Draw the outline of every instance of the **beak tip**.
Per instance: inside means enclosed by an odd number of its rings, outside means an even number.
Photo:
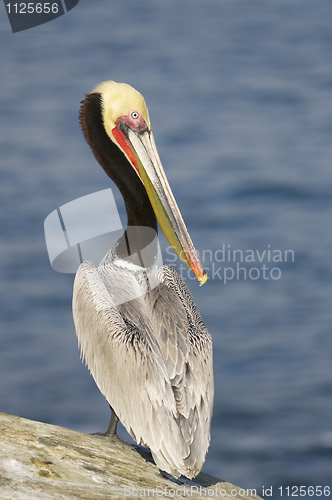
[[[205,284],[208,278],[207,274],[205,270],[203,270],[203,273],[201,278],[198,278],[199,284],[199,286],[201,286]]]

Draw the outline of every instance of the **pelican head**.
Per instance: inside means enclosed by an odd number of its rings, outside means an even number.
[[[105,160],[102,146],[96,151],[91,131],[87,124],[88,120],[88,104],[94,96],[99,96],[103,129],[110,141],[122,152],[143,185],[155,215],[163,232],[169,243],[180,258],[196,275],[201,286],[206,282],[207,276],[198,257],[168,182],[158,154],[151,128],[148,110],[142,95],[129,85],[112,81],[100,83],[85,99],[81,111],[81,122],[84,133],[97,159],[112,178],[116,181],[114,173],[105,168]],[[103,141],[104,149],[107,144]]]

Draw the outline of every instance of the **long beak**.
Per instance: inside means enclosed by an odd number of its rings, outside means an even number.
[[[180,258],[189,268],[191,268],[197,277],[200,285],[203,285],[207,279],[207,275],[198,257],[170,187],[160,160],[155,143],[152,132],[148,131],[138,133],[128,128],[127,131],[127,137],[131,144],[133,152],[136,157],[140,176],[147,192],[148,196],[161,228],[169,243]]]

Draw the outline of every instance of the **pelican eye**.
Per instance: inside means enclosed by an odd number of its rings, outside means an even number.
[[[135,111],[131,113],[131,117],[134,119],[137,119],[139,117],[139,113],[136,111]]]

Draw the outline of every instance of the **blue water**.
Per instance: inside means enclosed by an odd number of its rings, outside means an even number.
[[[82,0],[70,13],[48,24],[12,35],[4,6],[0,4],[0,162],[0,411],[88,432],[104,430],[108,425],[109,409],[79,357],[71,310],[73,276],[54,272],[49,265],[43,233],[43,221],[54,209],[78,197],[113,186],[86,146],[76,118],[80,101],[98,82],[108,79],[130,83],[145,95],[161,160],[193,240],[211,277],[202,289],[193,281],[186,279],[214,341],[216,391],[211,445],[203,471],[262,494],[262,487],[273,487],[273,498],[280,498],[279,486],[332,486],[332,233],[331,228],[332,186],[332,3],[328,0],[180,0],[128,0],[120,2]],[[246,257],[253,251],[256,261],[240,263],[239,280],[236,275],[237,259],[227,259],[227,250],[241,250]],[[173,260],[163,239],[164,261]],[[124,223],[125,217],[120,195],[115,193]],[[220,262],[223,248],[226,262]]]

